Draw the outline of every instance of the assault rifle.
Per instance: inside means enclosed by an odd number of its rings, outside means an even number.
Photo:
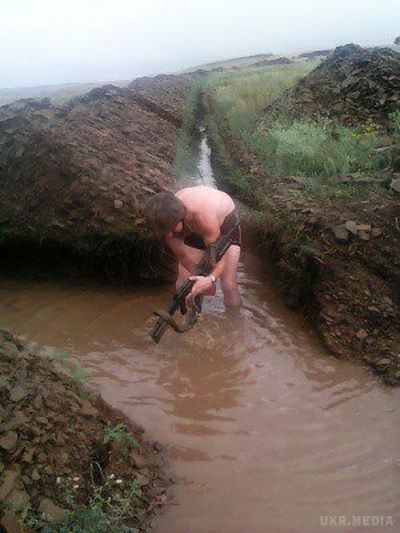
[[[169,315],[173,316],[178,309],[185,309],[185,300],[191,291],[195,281],[188,279],[173,296],[173,302],[168,311]],[[215,254],[216,262],[220,261],[232,243],[230,235],[236,227],[233,227],[227,234],[220,237],[216,243],[215,248]],[[162,336],[168,327],[168,323],[160,317],[150,334],[151,338],[157,343],[160,341]],[[197,267],[194,270],[191,275],[196,276],[206,276],[210,274],[213,268],[210,265],[207,257],[204,257]]]

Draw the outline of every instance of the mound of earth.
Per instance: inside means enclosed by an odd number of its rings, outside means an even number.
[[[76,387],[66,375],[58,371],[52,362],[40,355],[35,355],[15,337],[6,331],[0,331],[0,521],[6,532],[18,531],[13,514],[29,510],[29,515],[39,519],[43,513],[49,516],[52,523],[62,522],[70,511],[89,504],[96,491],[102,491],[104,499],[124,494],[133,482],[138,488],[129,504],[130,511],[124,516],[131,527],[136,526],[142,531],[156,507],[165,503],[165,481],[162,474],[156,448],[161,450],[159,443],[149,444],[143,438],[143,430],[133,425],[120,413],[111,409],[100,398],[94,399],[83,386]],[[126,442],[113,438],[105,439],[108,430],[119,425],[130,432]]]
[[[153,77],[144,77],[135,79],[128,87],[134,92],[134,100],[141,106],[153,112],[175,124],[179,128],[182,124],[182,107],[188,92],[192,86],[194,81],[198,81],[199,78],[205,74],[199,72],[182,75],[160,75]]]
[[[116,270],[146,277],[158,276],[158,272],[149,271],[150,257],[153,252],[147,240],[141,217],[141,209],[149,195],[167,188],[174,182],[171,166],[175,153],[175,144],[179,136],[180,114],[187,92],[198,76],[194,75],[160,76],[135,80],[129,88],[120,88],[110,85],[95,89],[61,107],[52,106],[48,100],[18,101],[0,108],[0,246],[4,257],[17,258],[22,250],[28,250],[28,258],[34,256],[59,257],[63,263],[66,256],[75,256],[81,261],[95,262],[100,270]]]
[[[298,57],[306,60],[311,59],[318,57],[325,57],[329,55],[332,51],[333,50],[317,50],[310,52],[306,52],[299,55]]]
[[[387,126],[389,119],[389,114],[399,109],[400,101],[400,54],[390,49],[386,48],[367,50],[353,44],[337,47],[332,54],[307,76],[298,82],[295,87],[287,91],[267,108],[268,113],[288,113],[295,117],[311,116],[315,114],[339,119],[343,124],[357,125],[361,122],[371,122]]]
[[[295,63],[294,62],[294,61],[286,57],[280,57],[273,59],[260,61],[252,65],[256,67],[260,67],[283,64],[282,65]]]

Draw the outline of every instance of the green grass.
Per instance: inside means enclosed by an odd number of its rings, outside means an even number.
[[[400,110],[396,110],[396,111],[390,114],[390,125],[391,131],[393,135],[396,139],[400,139]]]
[[[103,444],[114,441],[119,444],[125,449],[129,444],[134,449],[139,449],[140,446],[137,440],[128,432],[126,424],[122,423],[118,423],[116,426],[112,426],[108,423],[104,431]]]
[[[270,66],[258,69],[247,69],[237,74],[228,74],[215,77],[210,81],[209,87],[215,91],[216,100],[228,117],[229,123],[233,131],[241,134],[254,131],[264,116],[263,110],[271,101],[285,90],[294,85],[296,81],[305,76],[313,69],[318,62],[308,62],[289,65],[282,65]]]
[[[58,348],[60,349],[43,350],[43,352],[42,352],[44,356],[45,357],[51,361],[62,361],[66,359],[70,356],[70,351],[66,348]],[[32,353],[32,348],[31,351]]]
[[[278,95],[295,84],[298,79],[308,74],[319,62],[308,62],[265,67],[259,71],[252,69],[246,69],[238,74],[221,75],[212,79],[209,84],[209,89],[218,106],[226,116],[233,135],[241,140],[259,160],[266,175],[277,176],[301,176],[306,178],[304,182],[307,193],[320,198],[353,194],[354,188],[344,185],[339,178],[350,174],[356,178],[367,176],[381,178],[390,164],[390,156],[387,152],[377,153],[376,149],[388,142],[388,136],[377,127],[373,125],[350,128],[322,118],[295,120],[284,114],[269,118],[265,110]],[[399,135],[400,127],[400,113],[393,113],[391,119],[393,135]],[[362,192],[368,194],[373,187],[379,184],[380,178],[376,183],[364,188]]]
[[[389,162],[387,153],[379,154],[374,151],[384,143],[383,135],[374,128],[366,127],[352,129],[321,119],[318,123],[295,120],[291,122],[275,121],[268,125],[261,125],[252,132],[243,136],[244,140],[248,142],[256,152],[263,164],[264,169],[267,173],[279,176],[289,175],[323,177],[329,178],[359,173],[373,175],[380,172]]]

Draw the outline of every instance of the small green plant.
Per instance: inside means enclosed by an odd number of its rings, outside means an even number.
[[[80,507],[69,514],[68,518],[65,521],[58,529],[48,528],[43,531],[46,533],[56,533],[54,532],[60,533],[106,533],[110,531],[109,526],[109,522],[105,513],[98,507],[93,508],[89,507]]]
[[[70,384],[75,390],[79,397],[86,400],[92,400],[92,394],[90,390],[86,387],[85,387],[84,383],[90,375],[90,371],[83,366],[79,363],[74,363],[73,369],[66,365],[64,369],[68,376],[68,380]]]
[[[40,529],[41,533],[138,533],[139,529],[135,526],[138,516],[137,505],[142,496],[142,486],[148,483],[144,475],[138,474],[129,482],[112,474],[105,475],[99,463],[95,462],[91,464],[90,481],[78,475],[60,476],[56,478],[55,489],[62,507],[66,507],[70,509],[63,523],[58,525],[52,525],[49,516],[33,511],[30,501],[22,510],[14,514],[22,525],[35,531]],[[117,442],[128,443],[136,448],[139,444],[127,431],[127,425],[120,423],[114,426],[108,425],[105,431],[104,441],[116,440]],[[86,504],[82,506],[78,501],[84,496]],[[4,504],[0,503],[0,513],[5,510]],[[133,524],[127,527],[126,523]]]
[[[109,442],[114,441],[123,446],[127,444],[131,445],[134,449],[139,449],[140,446],[137,440],[129,433],[128,433],[126,424],[122,422],[112,426],[108,423],[104,431],[103,444],[107,444]]]
[[[37,527],[40,523],[40,519],[33,513],[32,508],[31,502],[27,502],[23,509],[15,513],[16,518],[17,518],[22,526],[33,529]]]
[[[400,110],[397,110],[392,113],[389,116],[390,123],[390,127],[391,131],[395,138],[399,138],[400,136]]]
[[[109,514],[111,523],[118,524],[126,517],[132,516],[132,501],[137,497],[143,495],[140,487],[142,480],[139,475],[121,494],[117,492],[113,494],[110,504],[110,510]]]
[[[29,346],[29,350],[31,354],[35,355],[39,354],[40,350],[41,349],[39,344],[37,343],[30,343]]]
[[[79,363],[75,363],[73,369],[66,367],[66,371],[69,376],[70,380],[76,383],[81,384],[90,376],[90,372],[89,370]]]
[[[52,361],[61,361],[67,359],[70,355],[70,351],[66,348],[62,348],[58,349],[55,349],[44,352],[45,357]]]
[[[49,524],[41,530],[45,533],[106,533],[110,532],[121,533],[137,533],[138,529],[134,527],[128,527],[123,523],[128,520],[133,523],[135,516],[135,511],[134,507],[135,499],[142,495],[141,486],[144,480],[139,474],[127,487],[123,486],[124,481],[113,474],[106,476],[98,463],[91,463],[91,481],[90,490],[91,494],[86,505],[77,505],[76,494],[80,487],[81,480],[79,476],[63,478],[57,478],[57,485],[63,489],[65,504],[72,508],[64,522],[56,527]],[[45,515],[38,519],[34,518],[31,524],[36,525],[47,521]],[[101,483],[95,481],[95,477],[100,477]]]

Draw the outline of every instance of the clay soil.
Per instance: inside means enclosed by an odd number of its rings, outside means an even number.
[[[67,512],[89,504],[97,492],[102,491],[103,504],[111,495],[114,500],[125,493],[133,483],[136,487],[122,520],[116,526],[126,525],[137,528],[141,531],[148,530],[150,520],[155,510],[166,503],[165,489],[168,483],[162,473],[161,445],[146,440],[140,427],[136,426],[119,412],[109,407],[101,398],[70,378],[44,356],[32,353],[19,339],[3,330],[0,336],[0,520],[6,532],[19,531],[15,511],[18,517],[25,512],[26,519],[36,517],[34,530],[40,530],[46,523],[40,518],[44,512],[50,516],[53,526],[65,518]],[[103,440],[108,428],[114,428],[123,423],[126,430],[136,441]]]

